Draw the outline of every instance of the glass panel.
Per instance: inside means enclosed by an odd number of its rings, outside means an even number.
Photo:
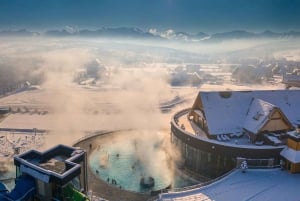
[[[37,180],[37,186],[38,194],[42,196],[45,196],[45,183],[37,179],[36,182]]]

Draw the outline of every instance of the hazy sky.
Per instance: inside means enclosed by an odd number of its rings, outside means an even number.
[[[251,31],[262,31],[267,30],[279,31],[300,30],[300,0],[0,0],[0,29],[16,29],[25,28],[37,30],[42,30],[70,26],[78,28],[87,28],[94,29],[102,27],[118,27],[122,26],[131,27],[137,27],[147,31],[150,28],[157,28],[158,30],[173,29],[178,31],[197,32],[211,32],[226,31],[238,29],[243,29]]]

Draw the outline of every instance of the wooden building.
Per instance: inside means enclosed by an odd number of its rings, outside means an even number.
[[[248,135],[250,140],[254,143],[260,141],[261,141],[275,145],[279,144],[280,139],[285,135],[287,131],[291,131],[300,121],[300,109],[298,101],[300,98],[300,90],[262,90],[260,91],[242,91],[200,92],[196,98],[189,114],[189,119],[196,123],[206,134],[208,138],[217,139],[219,135],[231,137],[234,136]]]
[[[292,131],[294,132],[290,132],[289,137],[287,141],[287,147],[281,151],[281,155],[284,159],[285,161],[284,166],[292,173],[299,173],[300,171],[300,133],[296,132],[298,131]]]

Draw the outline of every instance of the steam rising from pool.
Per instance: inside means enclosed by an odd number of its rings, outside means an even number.
[[[99,138],[94,144],[94,148],[89,157],[89,164],[94,174],[100,179],[116,187],[131,191],[146,193],[172,187],[182,187],[182,185],[191,185],[195,183],[179,177],[178,175],[174,175],[172,161],[168,154],[164,148],[165,141],[163,133],[158,132],[153,134],[155,137],[152,141],[146,140],[145,141],[143,135],[149,135],[150,131],[127,131],[127,132],[117,135],[117,137],[111,136],[103,138],[104,137]],[[146,182],[150,178],[154,178],[154,187],[141,185],[141,180],[143,177]]]

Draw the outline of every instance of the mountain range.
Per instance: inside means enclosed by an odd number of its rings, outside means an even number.
[[[70,27],[66,27],[65,29],[57,30],[50,30],[43,32],[36,32],[30,31],[26,29],[16,30],[4,30],[0,31],[0,36],[40,36],[63,37],[77,36],[86,37],[111,37],[143,39],[155,39],[177,41],[186,41],[197,42],[204,41],[208,42],[238,39],[247,39],[270,38],[276,39],[287,38],[296,38],[300,37],[300,32],[294,31],[284,32],[280,33],[267,30],[263,32],[258,33],[250,32],[243,30],[236,30],[228,32],[215,33],[210,35],[202,32],[199,32],[195,34],[191,34],[184,32],[177,32],[171,29],[166,31],[160,32],[155,29],[149,29],[148,31],[144,31],[138,28],[125,27],[113,28],[103,28],[95,30],[91,30],[87,29],[77,30]]]

